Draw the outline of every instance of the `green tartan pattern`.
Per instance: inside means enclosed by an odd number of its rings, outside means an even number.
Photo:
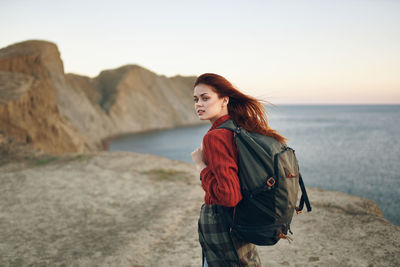
[[[260,259],[255,245],[238,240],[235,236],[231,234],[228,228],[223,224],[223,214],[219,213],[216,205],[209,205],[203,204],[201,208],[199,222],[198,226],[199,238],[200,243],[208,264],[211,267],[221,267],[252,266],[257,267],[261,266]]]

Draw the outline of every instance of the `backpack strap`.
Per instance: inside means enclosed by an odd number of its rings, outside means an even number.
[[[300,201],[299,207],[296,207],[296,209],[297,213],[301,213],[302,210],[304,206],[304,204],[306,204],[307,210],[309,213],[312,209],[304,184],[301,174],[300,172],[299,177],[299,183],[302,193],[302,195]]]
[[[231,119],[229,119],[224,122],[218,127],[216,128],[219,129],[227,129],[233,132],[238,133],[240,132],[240,127],[236,125],[236,123]]]

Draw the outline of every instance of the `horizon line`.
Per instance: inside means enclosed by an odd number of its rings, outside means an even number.
[[[400,106],[400,102],[398,103],[268,103],[265,105],[270,106],[288,105],[297,106]]]

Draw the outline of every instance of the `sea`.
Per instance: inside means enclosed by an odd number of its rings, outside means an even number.
[[[269,124],[271,128],[275,129],[288,138],[288,145],[294,149],[300,165],[300,170],[307,186],[339,191],[371,199],[377,203],[386,218],[394,224],[400,225],[400,105],[280,105],[266,107]],[[200,146],[203,137],[212,124],[208,124],[135,134],[112,140],[109,144],[109,150],[128,151],[160,155],[166,157],[187,162],[192,162],[190,153]]]

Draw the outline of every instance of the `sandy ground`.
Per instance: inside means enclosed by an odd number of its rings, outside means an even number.
[[[197,236],[197,220],[203,197],[198,174],[193,165],[156,156],[119,152],[103,152],[96,154],[41,158],[3,164],[0,168],[0,266],[201,266],[201,251]],[[294,240],[291,244],[284,240],[272,247],[258,247],[263,266],[400,266],[400,227],[392,224],[383,218],[374,202],[342,193],[310,188],[309,193],[313,206],[313,212],[294,216],[293,224]]]

